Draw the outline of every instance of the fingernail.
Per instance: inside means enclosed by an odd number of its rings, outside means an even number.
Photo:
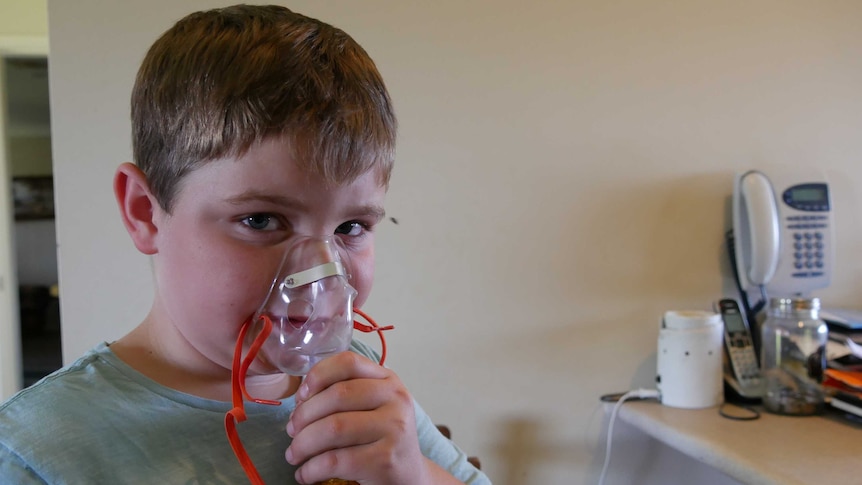
[[[293,453],[290,447],[288,447],[285,453],[285,457],[287,462],[293,464],[295,464],[293,460]]]
[[[309,392],[309,388],[307,384],[303,383],[299,389],[297,393],[297,397],[301,400],[305,400],[308,396]]]
[[[287,434],[293,439],[294,435],[295,429],[291,419],[289,420],[286,427]]]

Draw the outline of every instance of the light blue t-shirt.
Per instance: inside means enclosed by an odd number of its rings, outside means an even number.
[[[120,361],[104,342],[73,363],[17,394],[0,406],[0,484],[218,484],[231,485],[249,482],[231,448],[224,429],[224,414],[232,407],[230,403],[200,398],[163,387]],[[284,428],[296,401],[291,397],[283,400],[280,406],[246,403],[247,420],[237,425],[243,444],[266,484],[294,484],[295,467],[286,462],[283,454],[291,441]],[[440,433],[422,409],[416,404],[417,429],[421,452],[467,484],[491,484],[487,477],[467,462],[466,455]],[[373,358],[371,350],[355,340],[351,350]]]

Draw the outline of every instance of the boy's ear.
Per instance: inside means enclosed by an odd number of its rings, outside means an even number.
[[[151,192],[145,175],[136,165],[127,162],[120,165],[115,173],[114,182],[114,192],[123,222],[133,242],[138,250],[145,254],[150,255],[157,253],[156,237],[158,229],[155,223],[155,212],[160,209],[157,201]]]

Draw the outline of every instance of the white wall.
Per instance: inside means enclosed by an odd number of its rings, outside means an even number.
[[[723,293],[733,296],[722,245],[733,172],[762,164],[817,166],[830,178],[837,224],[837,258],[833,286],[820,294],[827,304],[857,307],[862,264],[855,254],[862,241],[860,206],[862,136],[862,41],[858,27],[862,2],[833,1],[547,1],[327,2],[291,1],[291,7],[344,28],[368,49],[387,81],[401,121],[398,160],[386,211],[400,222],[380,229],[377,288],[366,308],[380,321],[398,326],[390,335],[390,361],[436,421],[452,426],[456,438],[469,453],[479,455],[496,484],[577,483],[588,478],[602,422],[598,396],[653,383],[658,317],[667,309],[706,308]],[[152,293],[147,259],[135,252],[120,223],[110,189],[113,167],[129,158],[128,98],[136,68],[148,45],[182,13],[226,2],[190,1],[113,2],[52,0],[49,4],[53,130],[65,357],[71,359],[99,341],[119,338],[145,315]]]

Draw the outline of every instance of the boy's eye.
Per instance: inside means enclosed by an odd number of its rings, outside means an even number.
[[[276,228],[272,227],[274,220],[274,216],[267,214],[254,214],[244,218],[242,221],[243,223],[252,229],[261,231],[266,230],[273,230]]]
[[[357,236],[361,235],[365,227],[362,223],[355,221],[351,221],[343,223],[337,227],[335,233],[350,236]]]

